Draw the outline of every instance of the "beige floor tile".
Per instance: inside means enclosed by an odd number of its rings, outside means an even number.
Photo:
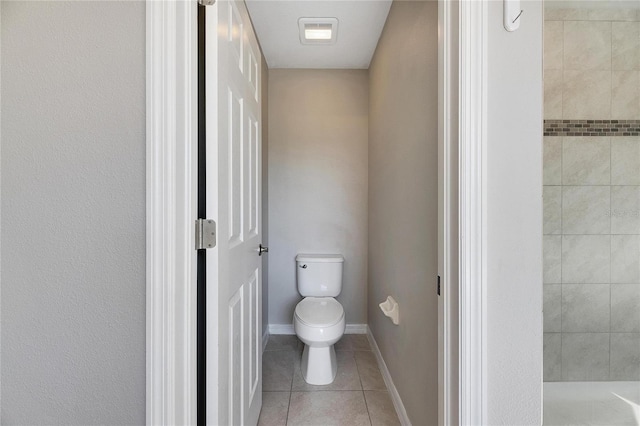
[[[290,396],[290,392],[263,392],[263,401],[259,419],[258,422],[258,426],[284,426],[286,425]]]
[[[293,376],[295,353],[294,351],[265,351],[263,355],[263,391],[290,391]]]
[[[336,425],[363,426],[371,424],[369,418],[363,392],[359,391],[326,391],[322,392],[292,392],[287,425],[303,425],[326,426]]]
[[[358,371],[363,390],[387,390],[378,366],[376,358],[373,352],[359,351],[355,353],[355,357]]]
[[[295,362],[295,369],[292,390],[297,391],[305,390],[306,391],[318,391],[339,390],[343,391],[350,390],[361,390],[362,388],[359,377],[354,352],[350,351],[336,351],[337,369],[337,374],[335,379],[331,384],[323,386],[311,385],[305,382],[300,367],[301,354],[296,357]]]
[[[335,348],[336,351],[370,351],[371,349],[366,335],[362,334],[351,334],[347,335],[344,335],[339,342],[336,343]]]
[[[400,425],[400,423],[392,401],[387,391],[365,391],[364,393],[370,419],[372,426],[391,426]]]
[[[295,335],[270,335],[266,346],[265,351],[288,350],[298,350],[301,345],[303,345]]]
[[[387,391],[374,354],[365,335],[345,335],[335,347],[338,366],[337,376],[332,384],[325,386],[308,385],[304,380],[300,369],[301,351],[304,346],[295,336],[273,335],[270,339],[263,355],[263,405],[258,424],[262,426],[299,425],[399,425],[395,409]]]

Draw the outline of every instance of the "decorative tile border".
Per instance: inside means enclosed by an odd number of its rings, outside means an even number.
[[[544,120],[544,136],[640,136],[640,120]]]

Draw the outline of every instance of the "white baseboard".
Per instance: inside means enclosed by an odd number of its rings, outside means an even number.
[[[267,329],[270,335],[295,335],[293,324],[269,324]],[[347,324],[345,330],[345,334],[367,334],[368,327],[367,324]]]
[[[268,331],[270,335],[295,335],[293,324],[269,324],[268,327]]]
[[[262,337],[262,352],[264,352],[268,343],[268,342],[270,335],[269,331],[269,327],[266,327]]]
[[[345,334],[367,334],[368,328],[367,324],[346,324]]]
[[[395,408],[397,414],[400,421],[403,426],[411,426],[411,423],[407,415],[406,411],[399,394],[394,384],[389,371],[385,363],[378,346],[368,326],[366,326],[366,333],[370,344],[376,357],[382,376]]]

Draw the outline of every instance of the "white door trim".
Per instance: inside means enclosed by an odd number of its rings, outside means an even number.
[[[487,333],[486,314],[486,153],[487,142],[486,123],[486,105],[487,0],[475,1],[461,0],[459,4],[459,45],[460,49],[459,70],[459,224],[459,334],[459,403],[460,425],[477,425],[486,424],[486,337]]]
[[[148,425],[175,424],[194,424],[196,420],[196,327],[195,254],[192,228],[196,213],[197,97],[197,5],[195,0],[147,0],[146,16],[147,53],[147,351],[146,417]],[[460,79],[459,90],[460,116],[459,139],[460,242],[459,325],[459,412],[461,425],[485,424],[486,351],[485,252],[485,176],[486,130],[484,109],[486,105],[485,59],[486,55],[486,1],[461,1],[459,15]]]
[[[439,35],[438,44],[438,176],[438,272],[441,290],[438,299],[438,424],[442,426],[458,424],[458,318],[458,241],[458,201],[458,155],[458,59],[458,1],[438,0]]]
[[[146,5],[146,196],[146,275],[146,425],[196,424],[196,259],[193,226],[196,217],[197,171],[197,5],[195,1],[165,0],[161,1],[147,0]]]

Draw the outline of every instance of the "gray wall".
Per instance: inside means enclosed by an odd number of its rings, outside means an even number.
[[[412,423],[418,425],[437,425],[438,407],[437,296],[435,290],[438,254],[438,132],[438,109],[437,2],[400,2],[394,2],[370,67],[369,140],[369,250],[368,271],[369,281],[368,312],[369,324]],[[377,307],[389,294],[399,302],[401,322],[397,327]]]
[[[507,32],[503,26],[503,2],[489,1],[487,5],[487,103],[486,132],[488,143],[486,154],[486,251],[485,270],[488,287],[486,293],[486,394],[487,398],[486,425],[541,425],[542,347],[542,136],[542,1],[522,1],[523,17],[519,31]]]
[[[2,424],[144,424],[145,412],[145,10],[143,2],[22,2],[2,2],[1,17],[1,136],[1,243],[2,247],[1,356]]]
[[[294,307],[301,298],[297,290],[295,260],[296,253],[341,253],[346,257],[343,288],[338,300],[344,305],[347,323],[367,323],[366,295],[367,291],[367,146],[368,78],[366,70],[309,70],[271,69],[269,77],[269,165],[268,171],[270,252],[269,257],[269,324],[291,324]]]

